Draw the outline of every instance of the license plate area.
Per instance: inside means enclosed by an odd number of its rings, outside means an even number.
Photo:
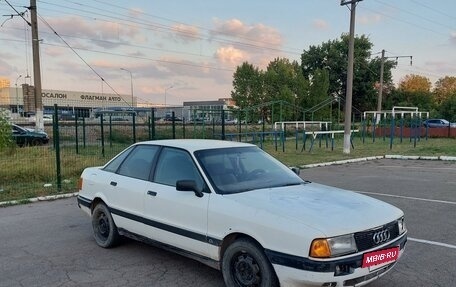
[[[392,247],[394,248],[390,248],[366,253],[363,255],[363,259],[362,268],[364,268],[368,267],[371,269],[377,269],[374,267],[380,267],[386,264],[387,263],[393,262],[397,260],[399,253],[399,247]]]

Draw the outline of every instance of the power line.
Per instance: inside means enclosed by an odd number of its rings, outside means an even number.
[[[73,51],[75,55],[88,66],[102,81],[103,82],[105,82],[108,87],[118,96],[128,105],[129,105],[127,101],[110,85],[110,83],[105,80],[89,63],[77,53],[73,47],[68,44],[47,21],[40,15],[38,15],[40,19],[48,28],[52,30],[57,37],[69,48]]]
[[[426,8],[437,13],[448,17],[454,19],[456,19],[456,17],[453,15],[451,15],[436,9],[434,7],[426,5],[427,4],[423,4],[415,0],[409,0],[413,2],[414,2],[414,3]]]
[[[404,24],[410,25],[416,28],[420,28],[420,29],[429,31],[442,36],[448,37],[448,34],[442,33],[432,29],[428,28],[424,26],[419,25],[415,23],[404,20],[376,10],[368,8],[364,6],[361,7],[361,9],[373,12],[381,15],[396,21],[399,22],[406,23]]]
[[[429,22],[443,27],[447,28],[451,30],[455,28],[452,27],[447,25],[422,16],[415,13],[408,11],[410,10],[403,9],[394,5],[387,3],[384,2],[380,0],[375,0],[378,2],[384,5],[401,11],[405,13]]]
[[[122,23],[116,22],[115,23],[128,26],[139,27],[137,26],[126,23],[132,23],[143,26],[141,28],[152,30],[156,32],[164,32],[164,31],[177,33],[193,39],[210,41],[247,47],[262,50],[267,50],[291,54],[300,55],[300,52],[294,51],[289,51],[282,49],[267,46],[276,44],[266,42],[256,41],[240,35],[237,37],[246,39],[251,42],[263,44],[263,46],[250,43],[241,42],[239,41],[227,40],[216,37],[210,37],[196,36],[181,29],[175,27],[152,22],[146,21],[139,21],[135,18],[111,11],[107,11],[113,14],[122,16],[123,18],[116,17],[114,16],[86,10],[43,1],[39,1],[42,3],[81,12],[105,17],[122,21]],[[173,21],[190,27],[200,28],[204,30],[215,32],[217,31],[201,27],[187,24],[177,21]],[[84,4],[78,4],[78,5],[91,8],[99,11],[99,8]],[[110,6],[119,7],[119,6],[105,3]],[[94,18],[94,20],[107,21],[100,19]],[[152,14],[143,13],[147,16]],[[127,10],[129,8],[121,8]],[[79,15],[74,13],[72,15]],[[151,15],[154,17],[159,17],[157,16]]]
[[[25,16],[23,16],[25,12],[20,13],[20,11],[19,13],[17,9],[16,11],[16,8],[11,5],[7,0],[3,0],[18,14],[16,15],[11,15],[11,18],[15,16],[20,16],[30,27],[31,25],[31,24],[28,20],[23,17]]]

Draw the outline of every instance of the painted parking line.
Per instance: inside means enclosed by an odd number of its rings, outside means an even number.
[[[373,195],[376,195],[390,197],[408,199],[422,201],[428,202],[439,203],[447,204],[456,205],[456,202],[452,201],[438,200],[421,198],[404,196],[388,194],[381,193],[371,192],[358,191],[358,193]]]
[[[456,169],[456,167],[434,167],[416,166],[407,166],[407,169],[415,169],[432,170],[446,170],[455,171]],[[384,165],[386,166],[380,166],[378,167],[391,169],[394,168],[405,168],[402,166],[388,166]]]
[[[410,241],[417,242],[427,244],[444,247],[454,249],[456,249],[456,245],[453,245],[439,242],[426,240],[413,238],[409,237],[406,239]]]

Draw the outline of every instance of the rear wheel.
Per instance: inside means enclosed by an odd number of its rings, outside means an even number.
[[[96,243],[100,246],[104,248],[109,248],[114,246],[118,244],[120,239],[120,235],[118,233],[117,228],[108,209],[106,205],[100,202],[94,209],[92,215],[92,224],[94,236]]]
[[[228,286],[251,287],[270,287],[279,286],[277,277],[271,264],[260,247],[254,242],[248,239],[244,238],[237,240],[228,247],[223,255],[222,264],[222,272],[225,283]]]

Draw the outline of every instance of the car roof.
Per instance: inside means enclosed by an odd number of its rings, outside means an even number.
[[[256,145],[251,144],[238,142],[218,140],[202,139],[173,139],[169,140],[156,140],[139,142],[134,145],[144,144],[151,145],[156,145],[167,146],[185,149],[192,152],[199,150],[214,149],[218,148],[241,147],[251,147]]]

